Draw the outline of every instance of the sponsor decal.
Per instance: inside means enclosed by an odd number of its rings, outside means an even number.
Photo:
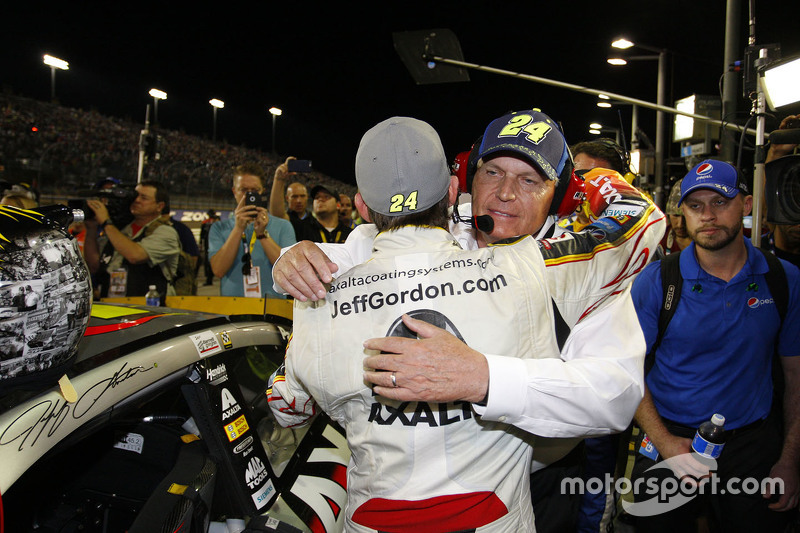
[[[221,388],[222,416],[222,420],[223,422],[229,419],[234,415],[241,411],[241,407],[232,394],[227,388]]]
[[[713,167],[712,164],[708,163],[704,163],[699,167],[698,168],[696,172],[699,178],[700,177],[709,177],[711,176],[707,176],[713,171]]]
[[[750,297],[747,302],[748,307],[754,309],[759,307],[762,305],[774,304],[774,298],[763,299],[759,299],[755,297]]]
[[[253,441],[253,437],[252,436],[248,436],[247,438],[242,441],[242,443],[238,444],[233,450],[236,454],[240,453],[244,450],[251,446],[251,445]]]
[[[268,475],[266,468],[260,458],[254,455],[250,460],[245,471],[245,481],[248,487],[252,489],[261,484]]]
[[[220,339],[225,350],[231,349],[234,346],[230,337],[230,333],[226,331],[222,331],[224,332],[220,332]]]
[[[224,363],[220,363],[215,368],[206,368],[206,378],[209,383],[215,385],[227,381],[228,377],[226,367]]]
[[[261,490],[251,495],[252,498],[257,509],[261,509],[263,507],[269,502],[271,497],[275,492],[275,488],[271,478]],[[268,520],[267,525],[270,525],[270,520],[274,520],[272,527],[272,529],[276,529],[276,525],[280,523],[272,518]]]
[[[621,208],[609,207],[604,213],[605,216],[616,217],[621,217],[638,216],[642,212],[643,208],[641,207],[633,207]]]
[[[222,351],[222,348],[216,337],[212,331],[208,330],[206,331],[191,335],[189,337],[195,346],[200,357],[203,358],[213,355]]]
[[[250,429],[245,416],[242,415],[230,423],[224,426],[224,429],[228,438],[229,442],[233,442]]]
[[[129,451],[136,453],[141,454],[143,449],[144,439],[143,435],[131,432],[123,436],[120,440],[115,443],[113,447],[116,448]]]

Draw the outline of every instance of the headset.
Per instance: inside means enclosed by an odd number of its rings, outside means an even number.
[[[591,144],[601,145],[614,151],[620,160],[622,170],[621,174],[626,181],[631,184],[637,175],[632,171],[630,166],[631,162],[630,152],[616,142],[607,138],[601,138],[588,142]]]
[[[583,177],[575,172],[572,154],[567,145],[568,160],[561,173],[549,211],[549,215],[556,215],[560,217],[566,216],[575,211],[585,197]],[[468,152],[462,152],[457,155],[452,168],[459,181],[462,192],[471,193],[473,181],[477,169],[479,157],[478,157],[483,136],[479,136],[475,141]],[[481,231],[487,231],[480,227]]]

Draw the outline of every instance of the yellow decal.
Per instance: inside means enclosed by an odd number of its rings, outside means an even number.
[[[244,415],[242,415],[236,419],[229,424],[224,427],[225,431],[230,442],[232,442],[237,439],[242,435],[249,430],[249,426],[246,419]]]
[[[501,131],[497,137],[517,136],[522,132],[527,133],[527,139],[537,145],[547,134],[552,128],[548,123],[543,121],[531,123],[533,119],[531,115],[515,115]]]
[[[392,196],[391,201],[390,212],[402,212],[405,205],[411,212],[417,209],[417,199],[418,191],[412,191],[406,198],[401,194],[399,194]]]
[[[91,310],[91,316],[96,318],[107,319],[118,318],[124,316],[139,314],[144,314],[148,312],[147,310],[143,310],[102,304],[103,303],[94,303]]]

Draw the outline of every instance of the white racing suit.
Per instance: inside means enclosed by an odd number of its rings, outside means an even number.
[[[283,368],[276,372],[268,392],[271,410],[282,425],[291,426],[305,423],[318,406],[344,427],[352,455],[348,470],[346,531],[438,532],[471,530],[514,533],[535,531],[528,479],[531,455],[530,434],[512,426],[479,418],[467,401],[444,404],[393,401],[374,395],[363,379],[364,339],[373,337],[414,335],[400,322],[403,312],[448,330],[475,349],[507,358],[558,359],[559,354],[552,325],[554,319],[540,248],[531,236],[513,243],[470,251],[462,250],[451,234],[442,229],[407,226],[375,237],[371,259],[340,276],[331,286],[325,301],[314,303],[295,302],[293,331]]]
[[[594,222],[578,233],[572,233],[556,226],[552,217],[536,235],[545,261],[547,285],[558,310],[571,330],[561,352],[561,359],[508,358],[489,347],[485,352],[490,370],[489,397],[486,407],[473,405],[473,409],[485,420],[503,421],[542,437],[558,437],[566,439],[537,439],[534,455],[534,469],[550,463],[564,455],[581,438],[619,432],[627,427],[643,395],[643,366],[645,343],[629,293],[632,278],[651,260],[666,227],[666,218],[658,208],[614,171],[597,168],[585,174],[587,193],[584,210]],[[369,259],[375,228],[372,224],[357,226],[344,244],[318,244],[342,272]],[[463,249],[477,249],[473,227],[453,223],[450,230]],[[470,206],[461,206],[460,213],[467,218],[471,215]],[[276,291],[284,292],[276,283]]]

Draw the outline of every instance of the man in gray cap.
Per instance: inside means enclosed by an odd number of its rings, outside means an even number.
[[[281,424],[293,427],[307,422],[319,407],[345,428],[352,456],[347,479],[348,501],[345,526],[346,531],[406,531],[418,528],[446,531],[535,531],[528,481],[532,436],[501,422],[488,422],[475,417],[469,402],[481,402],[488,392],[487,386],[474,397],[448,403],[404,402],[376,394],[364,380],[364,337],[415,337],[408,324],[414,319],[443,328],[475,349],[510,358],[523,357],[559,362],[548,289],[544,281],[545,265],[538,245],[532,237],[518,238],[514,243],[464,251],[448,229],[448,209],[457,198],[458,180],[450,174],[439,136],[428,124],[412,118],[394,117],[375,126],[363,136],[355,162],[358,191],[354,203],[362,217],[378,226],[370,260],[339,277],[322,301],[295,302],[293,335],[284,364],[270,380],[269,404]]]

